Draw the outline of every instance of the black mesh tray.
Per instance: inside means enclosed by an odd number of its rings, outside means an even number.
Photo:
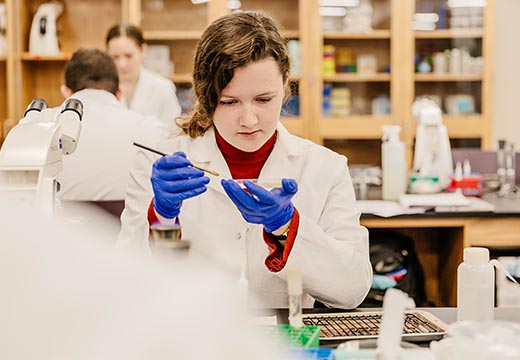
[[[321,327],[320,340],[341,340],[364,339],[377,338],[379,331],[382,315],[382,311],[373,312],[358,312],[311,314],[303,314],[303,321],[305,325],[315,325]],[[424,311],[413,310],[405,312],[405,322],[403,332],[403,340],[412,341],[430,341],[442,338],[446,332],[447,325],[432,314]]]

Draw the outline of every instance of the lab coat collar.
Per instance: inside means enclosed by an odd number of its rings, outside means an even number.
[[[291,178],[296,179],[298,174],[292,165],[291,158],[300,156],[305,152],[301,142],[295,141],[295,137],[289,133],[280,122],[277,127],[278,134],[276,142],[272,152],[268,158],[260,174],[260,178],[269,179]],[[222,193],[225,193],[219,181],[224,178],[227,179],[231,178],[231,174],[223,156],[218,148],[215,138],[214,128],[210,127],[203,136],[193,139],[188,153],[191,161],[195,164],[218,172],[219,176],[208,175],[211,180],[208,186]]]
[[[110,107],[117,106],[122,106],[120,102],[115,95],[105,90],[97,89],[83,89],[72,94],[69,98],[74,98],[79,100],[84,103],[88,103],[103,104]]]

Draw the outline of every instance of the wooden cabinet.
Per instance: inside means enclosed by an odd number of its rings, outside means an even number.
[[[202,32],[206,26],[210,19],[212,2],[207,3],[193,4],[189,1],[174,0],[172,1],[157,2],[149,1],[136,1],[130,11],[136,14],[134,23],[142,28],[144,36],[147,41],[150,45],[161,44],[165,44],[169,46],[170,52],[170,57],[174,66],[174,73],[171,79],[177,83],[190,83],[192,80],[192,61],[194,50]]]
[[[63,11],[57,21],[58,37],[61,53],[50,56],[29,53],[29,42],[31,23],[38,8],[45,0],[6,0],[10,35],[10,53],[7,59],[7,66],[9,75],[7,79],[7,114],[13,126],[23,115],[25,109],[33,98],[38,97],[45,99],[50,106],[58,106],[64,100],[59,90],[60,86],[64,83],[64,67],[72,52],[81,47],[91,47],[104,49],[104,39],[106,31],[110,26],[122,20],[123,12],[122,2],[118,0],[92,0],[87,2],[80,0],[63,0]]]
[[[416,123],[410,110],[416,95],[436,95],[444,101],[447,94],[460,94],[473,96],[475,112],[464,116],[447,114],[444,118],[450,137],[456,141],[468,139],[478,146],[491,148],[491,97],[493,14],[494,0],[487,1],[482,28],[442,29],[431,31],[413,31],[413,13],[428,10],[438,14],[443,0],[372,0],[371,31],[345,31],[341,29],[332,29],[325,23],[330,20],[320,15],[320,0],[241,0],[242,10],[258,9],[270,13],[279,23],[286,38],[300,41],[300,73],[290,78],[291,91],[299,99],[299,116],[282,117],[282,122],[294,133],[330,147],[348,155],[351,163],[379,163],[381,127],[387,124],[402,125],[402,137],[407,147],[408,158],[411,164]],[[214,0],[206,2],[183,0],[65,0],[63,13],[58,20],[59,38],[62,54],[50,57],[38,57],[28,53],[29,34],[31,22],[36,10],[43,0],[5,0],[8,8],[11,36],[10,56],[0,60],[0,71],[4,74],[12,73],[12,80],[7,76],[0,80],[0,119],[11,118],[16,121],[22,116],[25,108],[33,97],[42,97],[52,105],[58,105],[62,100],[58,89],[62,82],[64,64],[72,52],[80,47],[95,47],[103,49],[106,30],[113,24],[122,21],[129,21],[141,27],[149,44],[167,44],[175,70],[171,78],[179,88],[189,87],[192,79],[192,57],[198,40],[203,30],[209,22],[230,11],[227,0]],[[417,73],[415,59],[458,46],[461,41],[472,44],[472,55],[482,55],[483,61],[482,70],[478,73]],[[328,89],[348,89],[350,107],[333,113],[324,109],[324,92]],[[336,70],[333,74],[322,71],[323,52],[331,46],[336,50]],[[363,72],[357,58],[364,55],[376,62],[375,72]],[[387,103],[389,110],[373,112],[373,101],[378,98]],[[353,67],[341,62],[350,55],[354,62]]]
[[[411,5],[406,1],[384,0],[372,0],[369,5],[371,30],[348,26],[349,7],[345,17],[339,25],[334,17],[320,16],[319,4],[315,13],[318,25],[314,47],[323,50],[314,52],[312,61],[318,65],[316,86],[312,89],[314,129],[312,139],[349,156],[349,163],[380,163],[380,141],[382,134],[382,126],[393,124],[403,125],[405,108],[404,93],[408,71],[405,66],[409,56],[406,45],[410,41],[406,36],[403,21],[409,12],[405,10]],[[335,50],[335,68],[332,72],[323,65],[323,54],[329,48]],[[374,111],[373,106],[374,101],[382,101],[387,104],[385,111]],[[347,101],[347,110],[338,108],[338,102]],[[327,108],[328,96],[332,97],[330,110]],[[369,68],[362,65],[368,61],[373,63]]]

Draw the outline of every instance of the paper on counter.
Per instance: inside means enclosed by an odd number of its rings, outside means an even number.
[[[495,206],[492,204],[479,198],[473,197],[468,197],[470,204],[467,206],[436,206],[435,209],[436,212],[492,212],[495,210]]]
[[[356,203],[361,212],[365,214],[371,214],[376,215],[382,217],[389,217],[406,214],[415,214],[424,213],[426,209],[424,208],[407,208],[403,207],[400,203],[394,201],[374,200],[358,200]]]
[[[431,208],[439,206],[457,207],[458,206],[469,206],[471,201],[458,192],[453,193],[447,193],[425,194],[405,194],[401,195],[399,201],[403,207],[407,208],[414,207],[429,207]]]

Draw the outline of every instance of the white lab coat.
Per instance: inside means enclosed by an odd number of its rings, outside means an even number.
[[[82,120],[82,127],[76,151],[72,154],[63,156],[63,169],[57,177],[62,187],[57,196],[62,200],[87,201],[104,201],[123,200],[125,197],[128,175],[137,150],[133,142],[140,142],[144,144],[155,143],[159,137],[164,136],[167,127],[157,119],[143,116],[133,111],[124,108],[114,95],[104,90],[86,89],[75,93],[70,97],[78,99],[83,103],[84,112]]]
[[[170,80],[141,66],[138,80],[130,103],[128,103],[124,97],[121,101],[123,106],[147,116],[152,116],[158,118],[169,126],[174,126],[175,119],[181,115],[181,107],[176,96],[176,89],[174,83]]]
[[[209,129],[204,136],[193,139],[186,136],[179,136],[157,145],[164,152],[184,151],[194,164],[217,171],[220,177],[209,175],[211,180],[205,193],[197,197],[184,201],[180,215],[183,238],[192,241],[191,251],[204,254],[227,268],[238,278],[243,263],[247,263],[247,275],[250,292],[258,302],[255,306],[272,308],[287,307],[287,269],[296,265],[302,273],[304,293],[303,305],[310,308],[316,299],[330,306],[344,308],[354,308],[363,300],[371,285],[372,272],[369,260],[368,231],[359,224],[360,211],[356,208],[354,191],[347,165],[346,158],[314,143],[289,134],[283,126],[279,124],[276,144],[261,172],[260,178],[269,179],[293,178],[298,182],[299,190],[292,200],[301,215],[296,239],[285,268],[274,274],[265,267],[264,261],[269,252],[262,236],[262,225],[247,224],[237,209],[221,187],[220,178],[231,178],[230,171],[216,143],[213,127]],[[150,180],[151,166],[157,156],[144,152],[140,152],[133,170],[126,200],[126,207],[122,216],[122,230],[117,241],[120,246],[137,246],[140,250],[148,248],[148,235],[147,208],[153,196]]]

